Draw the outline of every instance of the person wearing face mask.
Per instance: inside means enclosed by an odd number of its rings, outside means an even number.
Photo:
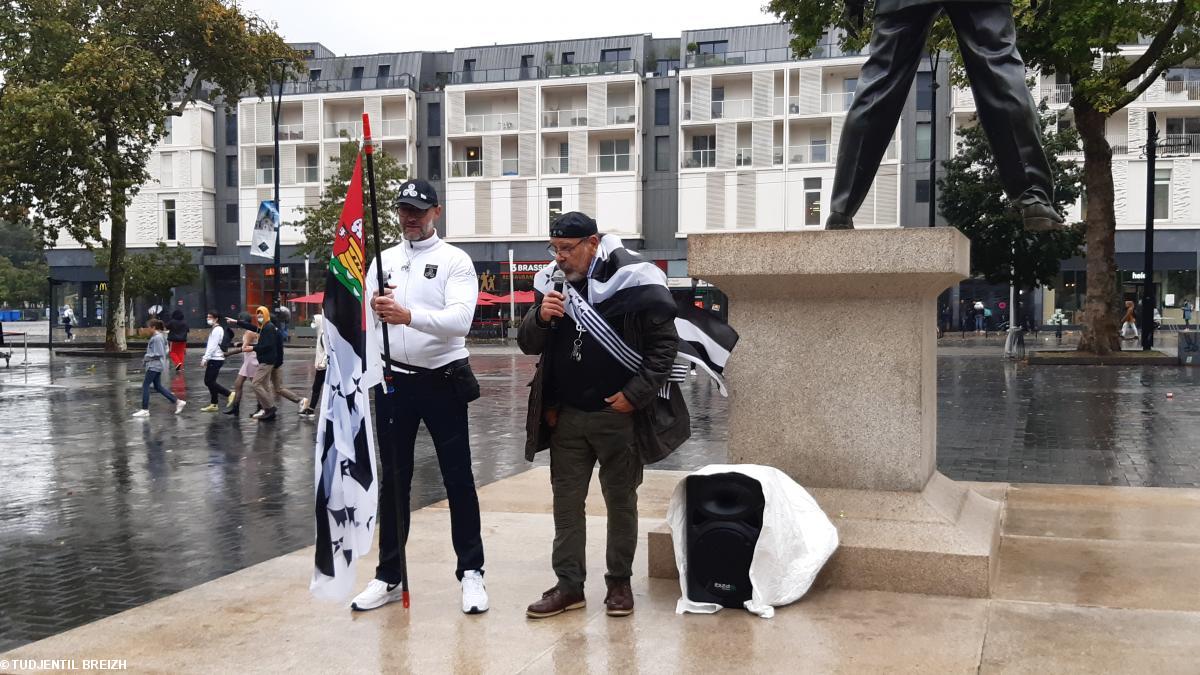
[[[252,351],[257,355],[258,365],[253,379],[253,383],[260,410],[251,417],[260,421],[271,421],[276,417],[278,397],[282,397],[296,403],[300,403],[300,397],[282,385],[280,369],[283,363],[283,344],[282,337],[267,308],[260,305],[256,310],[256,320],[259,336],[256,344],[243,346],[243,353]]]
[[[219,373],[225,362],[225,351],[231,345],[232,331],[221,324],[221,317],[218,312],[210,310],[205,318],[210,331],[202,361],[202,365],[205,369],[204,382],[210,393],[210,404],[201,409],[202,412],[219,412],[218,397],[228,397],[231,391],[217,381]]]
[[[227,318],[227,329],[232,333],[233,327],[240,327],[244,329],[241,345],[233,353],[242,353],[243,361],[233,385],[224,414],[231,415],[235,417],[240,414],[240,405],[244,383],[248,380],[252,381],[258,366],[257,356],[253,350],[244,351],[245,345],[253,346],[257,341],[258,335],[254,326],[250,323],[248,314],[242,313],[239,319]],[[232,355],[228,351],[227,356]]]
[[[300,413],[303,418],[311,420],[315,419],[317,411],[315,407],[319,404],[321,392],[325,381],[325,373],[328,361],[328,350],[324,333],[324,322],[322,314],[318,313],[313,316],[311,327],[316,331],[315,353],[314,358],[315,374],[310,397],[300,400],[301,409]]]

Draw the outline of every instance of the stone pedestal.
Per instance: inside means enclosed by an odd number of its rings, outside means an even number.
[[[823,574],[825,582],[842,587],[986,597],[998,538],[999,505],[936,473],[936,296],[969,273],[969,240],[953,228],[904,229],[698,235],[689,238],[689,274],[714,284],[730,297],[730,322],[742,336],[727,370],[731,391],[729,461],[770,465],[782,469],[813,494],[839,530],[841,547]],[[666,561],[651,560],[651,570],[667,570]],[[650,554],[662,551],[660,532]]]

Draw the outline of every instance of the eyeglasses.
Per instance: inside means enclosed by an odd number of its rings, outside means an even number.
[[[428,209],[421,209],[408,204],[401,204],[399,207],[399,213],[404,217],[419,218],[424,216],[428,211]]]
[[[546,250],[552,257],[563,256],[568,256],[583,243],[583,239],[576,243],[577,244],[560,246],[556,248],[553,244],[547,246]]]

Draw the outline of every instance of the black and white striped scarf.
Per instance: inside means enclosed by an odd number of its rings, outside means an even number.
[[[622,339],[620,333],[604,318],[645,311],[655,311],[674,316],[679,339],[678,353],[667,382],[683,382],[693,364],[705,370],[717,384],[722,395],[729,395],[722,374],[738,336],[736,332],[718,317],[685,302],[676,302],[667,285],[665,273],[654,263],[625,248],[617,236],[609,234],[603,236],[588,273],[588,298],[584,297],[568,284],[565,288],[567,314],[620,363],[634,374],[641,368],[642,356]],[[551,276],[558,265],[553,261],[535,275],[534,287],[541,297],[553,290]],[[667,385],[660,394],[666,397]]]

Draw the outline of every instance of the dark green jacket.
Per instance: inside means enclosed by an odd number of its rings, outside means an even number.
[[[668,400],[657,395],[667,380],[677,353],[678,337],[673,320],[652,320],[644,312],[627,314],[622,333],[623,340],[644,356],[641,371],[632,377],[622,391],[633,407],[635,446],[644,464],[651,464],[665,458],[690,437],[690,416],[678,384],[670,383]],[[526,425],[527,437],[525,457],[532,462],[536,453],[549,447],[551,432],[543,413],[543,401],[547,362],[547,341],[551,334],[549,327],[541,325],[538,316],[541,304],[535,304],[524,317],[518,333],[518,344],[525,354],[541,355],[530,388]]]
[[[948,4],[952,2],[968,2],[998,4],[1011,4],[1011,0],[876,0],[875,9],[875,14],[882,14],[894,12],[917,6]],[[852,4],[854,0],[849,0]]]

